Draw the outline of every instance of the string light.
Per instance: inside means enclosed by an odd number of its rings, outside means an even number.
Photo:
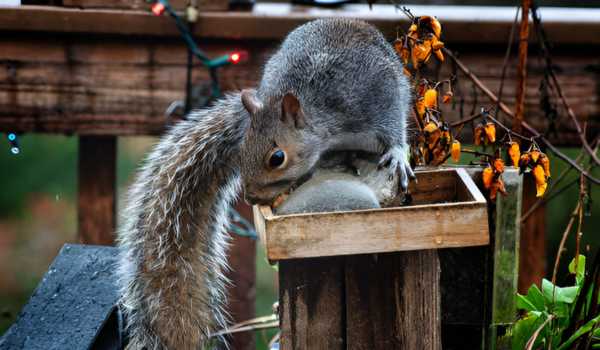
[[[16,155],[20,153],[20,149],[18,143],[18,139],[16,133],[12,132],[11,132],[7,134],[7,138],[10,144],[10,152],[14,155]]]
[[[168,0],[159,0],[152,4],[152,11],[155,15],[159,16],[166,12],[173,18],[178,29],[191,54],[199,59],[202,64],[208,69],[211,80],[211,98],[218,98],[220,95],[220,90],[217,73],[217,69],[224,66],[245,62],[249,56],[247,51],[234,51],[211,60],[197,45],[194,40],[190,29],[191,23],[186,24],[173,9],[170,5]],[[257,235],[251,223],[244,219],[235,209],[231,209],[229,214],[235,224],[229,227],[235,234],[253,239],[257,239]],[[198,13],[195,8],[190,4],[186,10],[188,22],[196,22]],[[182,103],[177,101],[170,105],[167,111],[169,116],[175,108],[181,107]],[[189,86],[186,90],[186,103],[185,112],[187,113],[189,97]],[[188,60],[188,77],[192,66],[192,62],[189,55]]]
[[[165,12],[165,8],[164,4],[160,2],[157,2],[152,5],[151,10],[156,16],[160,16]]]
[[[236,51],[230,54],[229,55],[229,61],[234,64],[237,64],[241,62],[245,62],[247,60],[248,56],[248,55],[247,51]]]

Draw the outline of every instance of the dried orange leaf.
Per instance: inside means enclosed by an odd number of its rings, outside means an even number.
[[[501,177],[499,177],[496,182],[497,187],[498,191],[505,195],[507,194],[504,183]]]
[[[494,123],[490,122],[488,122],[485,126],[485,133],[488,141],[492,143],[494,143],[496,139],[496,128]]]
[[[418,69],[420,65],[420,62],[418,57],[417,50],[415,46],[413,46],[411,52],[411,57],[412,65],[414,70]]]
[[[446,160],[446,156],[447,154],[445,149],[438,144],[438,146],[437,147],[433,149],[432,153],[433,155],[433,159],[431,160],[430,164],[435,166],[440,165]]]
[[[461,145],[459,141],[458,140],[454,140],[451,146],[451,156],[454,161],[457,162],[460,160],[461,149]]]
[[[494,174],[494,173],[493,169],[489,166],[485,168],[484,169],[482,175],[483,184],[486,189],[490,189],[492,182]]]
[[[437,91],[434,89],[429,89],[425,92],[424,97],[424,101],[425,107],[434,109],[437,108]]]
[[[443,103],[446,104],[450,103],[453,96],[453,95],[452,91],[447,91],[443,96]]]
[[[424,102],[422,98],[419,98],[416,103],[416,108],[418,116],[422,119],[426,111]]]
[[[439,128],[437,129],[436,129],[431,133],[429,134],[428,141],[429,148],[432,149],[436,146],[438,145],[438,141],[440,138],[442,133],[441,132]]]
[[[441,35],[442,29],[441,24],[437,19],[437,18],[430,16],[421,16],[419,19],[419,24],[429,27],[435,36],[439,38]]]
[[[484,129],[483,125],[479,124],[475,127],[474,132],[474,141],[475,145],[480,145],[484,131]]]
[[[540,165],[536,165],[533,170],[533,174],[537,185],[542,185],[542,184],[546,183],[546,176],[543,167]]]
[[[496,172],[501,174],[502,173],[504,172],[505,165],[503,160],[499,158],[495,158],[493,161],[493,167]]]
[[[431,27],[433,31],[437,38],[440,38],[442,30],[441,23],[434,17],[432,17],[431,22]]]
[[[542,183],[544,184],[536,184],[536,197],[542,197],[544,194],[547,188],[547,183]]]
[[[416,33],[418,28],[416,24],[412,23],[408,30],[408,32],[409,34]]]
[[[521,156],[520,151],[520,147],[518,143],[514,142],[510,142],[509,145],[508,150],[508,154],[511,160],[514,167],[519,167],[519,161]]]
[[[431,45],[432,49],[436,51],[440,50],[444,47],[444,43],[436,38],[435,36],[431,41]]]
[[[551,175],[550,172],[550,163],[549,159],[546,155],[542,153],[540,156],[539,161],[539,163],[543,166],[545,174],[545,175],[548,179]]]
[[[531,160],[535,163],[537,163],[538,159],[541,154],[541,152],[537,150],[534,150],[530,152],[530,154]]]
[[[523,172],[525,171],[530,162],[531,158],[529,153],[525,153],[520,156],[519,163],[520,171]]]
[[[415,56],[419,63],[428,61],[431,55],[431,42],[427,40],[419,44],[414,45],[412,52],[413,52]]]
[[[442,51],[440,50],[434,50],[434,53],[440,62],[444,62],[444,56]]]
[[[498,177],[495,181],[491,184],[489,197],[491,200],[495,200],[497,196],[497,192],[504,194],[502,195],[506,195],[506,192],[504,184],[502,179]]]
[[[424,127],[423,131],[428,133],[432,133],[439,128],[438,127],[434,122],[430,122]]]

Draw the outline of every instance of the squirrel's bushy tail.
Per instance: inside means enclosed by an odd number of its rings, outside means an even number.
[[[209,334],[225,324],[226,314],[223,309],[225,298],[226,249],[228,238],[225,232],[228,210],[239,189],[238,150],[244,134],[247,119],[239,94],[228,96],[209,109],[191,113],[187,120],[178,123],[161,139],[149,156],[130,192],[124,217],[125,223],[119,231],[118,239],[121,253],[118,270],[129,339],[128,349],[200,349],[206,342]]]

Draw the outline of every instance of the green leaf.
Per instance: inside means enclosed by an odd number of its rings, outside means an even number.
[[[537,311],[537,309],[535,305],[525,296],[517,293],[516,298],[516,305],[518,309],[522,309],[528,311]]]
[[[573,258],[573,259],[568,266],[569,272],[576,275],[576,283],[577,285],[581,285],[584,279],[585,273],[585,268],[586,258],[584,255],[580,254],[579,253],[578,258],[577,270],[575,272],[575,258]]]
[[[562,344],[560,346],[557,350],[564,350],[569,349],[573,342],[583,335],[591,331],[594,327],[600,320],[600,315],[598,315],[579,328],[577,330],[573,335]]]
[[[542,279],[542,290],[547,304],[552,305],[556,303],[565,303],[569,304],[573,303],[576,297],[579,290],[579,286],[569,287],[563,287],[563,288],[556,286],[546,279]]]
[[[527,295],[517,294],[516,298],[517,308],[522,309],[529,311],[543,311],[547,308],[545,308],[544,296],[537,286],[534,283],[529,289]]]
[[[512,350],[520,350],[524,349],[527,342],[531,336],[543,321],[535,314],[531,313],[527,313],[527,315],[516,322],[515,323],[512,328]]]

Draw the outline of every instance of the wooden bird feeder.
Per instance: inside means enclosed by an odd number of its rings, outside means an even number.
[[[301,258],[403,251],[487,245],[489,241],[488,214],[485,199],[471,178],[463,168],[425,171],[416,173],[417,181],[411,184],[409,189],[413,199],[412,204],[408,206],[392,206],[384,208],[362,210],[282,215],[275,215],[269,206],[254,206],[254,222],[266,249],[268,260],[273,261]]]
[[[463,270],[455,264],[474,263],[486,270],[490,238],[490,225],[487,202],[472,179],[472,175],[460,167],[417,172],[417,180],[408,187],[413,198],[410,205],[400,205],[402,195],[386,207],[377,209],[278,215],[268,206],[253,207],[255,226],[260,235],[270,262],[279,262],[279,309],[281,349],[419,349],[438,350],[456,340],[449,338],[468,339],[472,343],[481,343],[481,338],[488,328],[482,315],[490,312],[480,306],[473,306],[476,315],[468,317],[469,328],[454,324],[456,298],[478,289],[464,290],[463,284],[447,283],[442,281],[460,279],[467,284],[487,289],[490,284],[478,281],[474,274],[460,275]],[[483,295],[477,292],[473,300]],[[504,215],[499,217],[501,228]],[[496,283],[494,278],[494,286],[509,285]]]

